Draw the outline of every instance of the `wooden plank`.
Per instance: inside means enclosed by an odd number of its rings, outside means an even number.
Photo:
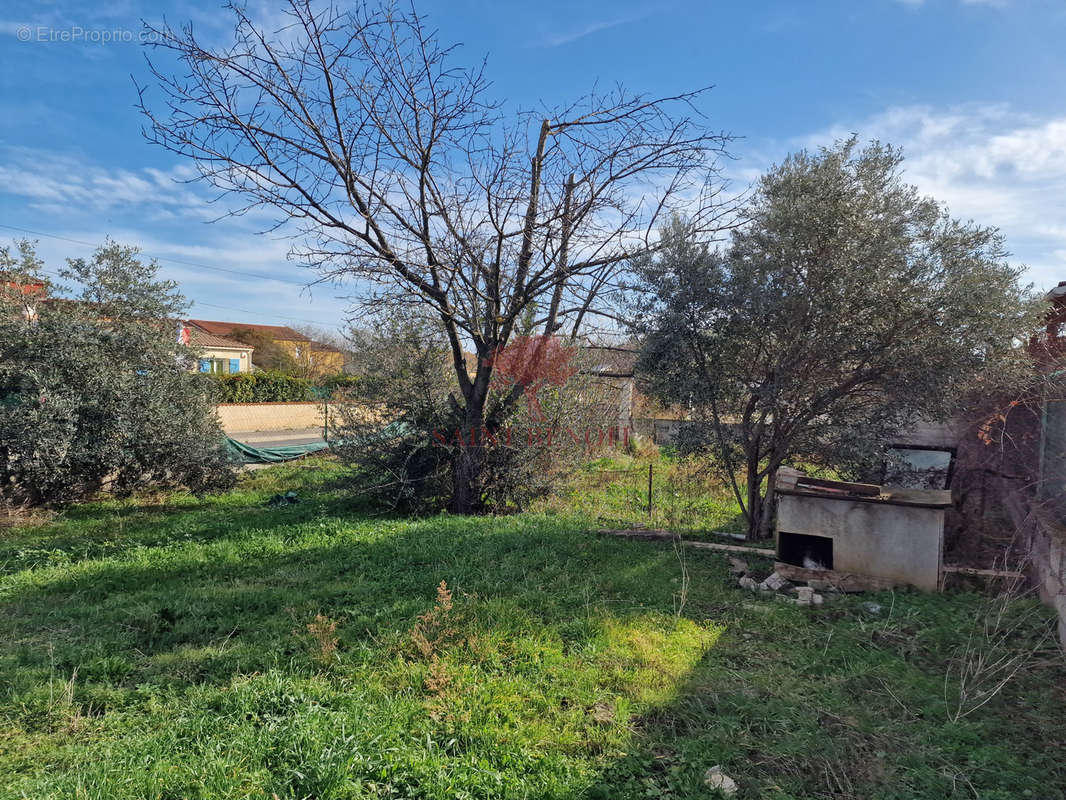
[[[1024,573],[1018,571],[989,569],[982,569],[966,567],[958,565],[943,565],[941,572],[983,577],[1000,577],[1016,579],[1025,579]]]
[[[776,552],[772,550],[747,546],[732,545],[683,539],[685,546],[697,549],[703,549],[726,552],[744,553],[769,558],[776,558]]]
[[[674,541],[679,539],[677,535],[666,530],[660,529],[601,529],[596,532],[600,535],[642,540],[661,541]],[[776,557],[775,550],[746,546],[724,544],[686,539],[680,539],[686,547],[724,552],[742,553],[770,558]]]
[[[882,493],[879,485],[822,479],[808,476],[797,477],[795,486],[799,489],[809,489],[815,491],[827,491],[832,493],[847,494],[871,497],[878,497]]]

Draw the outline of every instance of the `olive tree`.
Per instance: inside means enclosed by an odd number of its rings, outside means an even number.
[[[145,487],[187,487],[196,491],[229,487],[234,477],[214,408],[215,389],[207,377],[189,372],[194,362],[188,348],[178,343],[175,320],[186,307],[174,284],[157,279],[155,263],[141,263],[135,249],[108,242],[89,259],[69,260],[59,275],[79,287],[72,297],[58,297],[30,243],[20,242],[14,254],[9,247],[0,249],[0,456],[0,502],[13,507],[72,502],[104,489],[123,494]]]
[[[266,31],[239,4],[232,4],[233,40],[221,47],[201,40],[191,26],[153,30],[153,76],[163,99],[142,92],[148,139],[196,163],[202,179],[233,199],[234,214],[251,209],[271,211],[279,229],[294,236],[294,257],[327,279],[351,280],[362,313],[406,307],[430,314],[443,330],[455,383],[449,405],[452,424],[467,433],[500,427],[525,389],[493,394],[493,358],[529,316],[543,334],[576,338],[589,321],[611,314],[603,302],[627,261],[658,248],[656,233],[666,210],[684,204],[694,228],[706,234],[719,228],[726,214],[715,165],[729,138],[706,127],[695,107],[699,92],[654,99],[618,88],[533,112],[509,112],[491,96],[483,64],[462,65],[453,46],[442,45],[417,12],[391,4],[335,4],[288,0],[284,30]],[[456,452],[450,508],[463,513],[481,508],[484,449],[476,445]],[[466,351],[477,357],[474,369],[468,373]]]
[[[792,458],[853,471],[895,433],[917,418],[948,419],[974,391],[1002,385],[1028,369],[1028,356],[1018,339],[1032,329],[1040,311],[1029,288],[1020,284],[1022,269],[1009,264],[1001,235],[995,229],[954,220],[944,207],[901,179],[901,151],[875,142],[861,149],[853,138],[817,152],[798,152],[767,172],[753,189],[745,225],[734,231],[727,247],[713,250],[679,218],[663,231],[661,252],[635,263],[643,292],[634,324],[646,339],[638,366],[656,398],[689,408],[705,443],[713,447],[745,515],[751,539],[767,535],[771,525],[772,481],[777,468]]]

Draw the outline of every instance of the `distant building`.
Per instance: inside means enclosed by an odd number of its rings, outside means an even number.
[[[1051,305],[1046,318],[1044,329],[1039,335],[1033,337],[1030,342],[1030,353],[1040,364],[1045,365],[1051,362],[1057,362],[1066,352],[1066,281],[1062,281],[1045,295]]]
[[[691,418],[687,410],[677,405],[666,406],[658,402],[644,392],[646,388],[634,373],[638,354],[637,349],[633,345],[618,346],[588,345],[581,348],[578,358],[580,371],[594,380],[603,398],[613,407],[618,407],[618,428],[627,428],[659,445],[670,444],[675,441],[683,422]]]
[[[31,321],[37,318],[39,302],[46,299],[46,287],[42,281],[34,280],[28,280],[11,273],[0,272],[0,290],[7,301],[12,302],[19,306],[21,315],[26,319]]]
[[[317,341],[286,326],[280,326],[235,322],[200,320],[188,320],[189,326],[201,334],[233,340],[234,331],[239,332],[243,330],[252,331],[267,338],[290,355],[296,363],[309,374],[315,376],[334,374],[342,372],[344,367],[344,354],[336,347]],[[244,344],[244,350],[251,350],[248,346]]]
[[[183,322],[179,332],[179,341],[197,350],[199,354],[197,365],[199,373],[230,374],[249,372],[253,369],[253,347],[238,341],[209,333]]]

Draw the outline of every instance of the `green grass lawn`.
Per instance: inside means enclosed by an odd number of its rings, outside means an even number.
[[[1040,798],[1066,798],[1066,670],[1051,647],[989,703],[953,724],[946,708],[957,687],[944,671],[984,604],[977,594],[843,597],[818,609],[803,609],[736,589],[722,557],[689,549],[681,560],[668,545],[594,537],[592,516],[564,508],[506,518],[393,519],[374,515],[346,500],[336,465],[315,461],[251,473],[233,493],[200,499],[171,496],[88,504],[41,524],[0,529],[0,798],[711,798],[702,775],[716,763],[740,784],[739,798]],[[1035,636],[1048,617],[1029,602],[1013,609],[1031,619],[1018,644]],[[300,504],[271,508],[268,498],[289,488],[299,492]],[[868,599],[884,606],[876,616],[861,608]]]
[[[567,512],[578,509],[602,525],[619,526],[642,525],[682,531],[689,537],[701,538],[711,532],[745,533],[746,525],[739,506],[732,491],[705,462],[663,457],[653,459],[616,454],[594,460],[575,472],[567,483],[537,507],[554,512]],[[651,480],[650,509],[649,504],[649,476]]]

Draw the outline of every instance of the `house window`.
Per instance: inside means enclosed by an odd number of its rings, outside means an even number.
[[[235,359],[211,358],[202,358],[199,362],[199,370],[201,373],[222,374],[226,374],[239,371],[239,361]]]

